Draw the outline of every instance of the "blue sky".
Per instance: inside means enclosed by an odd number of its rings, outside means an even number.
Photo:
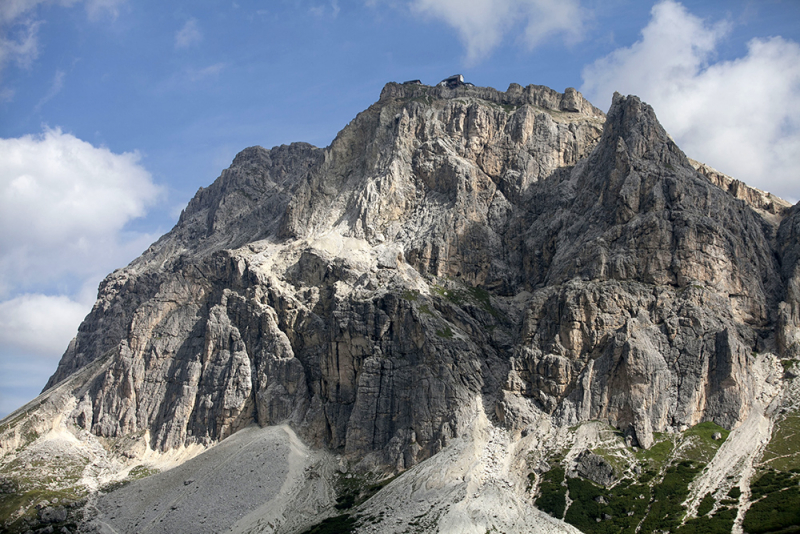
[[[800,197],[800,180],[795,169],[800,159],[800,6],[798,0],[647,2],[628,0],[314,0],[156,2],[148,0],[0,0],[0,417],[37,395],[96,297],[97,283],[109,272],[128,263],[170,227],[198,187],[210,184],[242,148],[254,145],[269,147],[301,140],[323,147],[359,112],[377,100],[384,83],[418,78],[429,85],[458,72],[475,84],[505,90],[510,83],[547,85],[560,91],[574,86],[599,107],[607,110],[613,91],[638,95],[654,106],[657,115],[687,154],[748,183],[796,202]]]

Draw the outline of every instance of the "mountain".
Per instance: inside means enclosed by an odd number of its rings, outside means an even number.
[[[0,423],[0,480],[5,526],[11,533],[51,528],[85,532],[630,532],[778,532],[799,523],[800,387],[795,366],[800,354],[800,209],[687,158],[661,126],[652,108],[634,96],[615,95],[607,116],[576,92],[512,84],[506,92],[466,85],[445,87],[389,83],[377,101],[345,127],[327,149],[304,144],[243,150],[211,186],[199,189],[173,228],[136,260],[103,280],[95,303],[41,395]]]

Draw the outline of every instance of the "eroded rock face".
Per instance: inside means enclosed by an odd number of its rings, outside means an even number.
[[[764,350],[797,351],[800,297],[797,209],[769,212],[769,217],[700,174],[660,126],[652,109],[635,97],[616,96],[607,118],[573,89],[561,94],[546,88],[511,86],[507,92],[467,87],[452,89],[388,84],[377,103],[356,117],[325,150],[304,144],[243,150],[214,184],[197,192],[175,227],[129,266],[113,273],[101,285],[98,300],[47,386],[54,385],[92,362],[107,362],[97,377],[75,389],[76,407],[69,415],[78,425],[102,436],[118,436],[147,431],[153,447],[163,449],[219,440],[254,421],[266,425],[288,422],[311,444],[336,449],[364,466],[403,470],[438,452],[465,429],[458,410],[478,400],[499,422],[517,431],[529,423],[528,410],[544,410],[565,426],[591,419],[607,420],[648,448],[655,432],[711,420],[731,428],[745,417],[757,388],[750,371],[750,354]]]
[[[796,205],[787,211],[787,214],[780,226],[777,239],[782,268],[782,275],[785,286],[785,300],[779,305],[777,334],[779,348],[787,357],[800,358],[800,205]]]
[[[599,485],[610,486],[616,479],[613,467],[602,457],[587,450],[586,450],[575,459],[574,472],[569,474],[576,475],[591,480]]]

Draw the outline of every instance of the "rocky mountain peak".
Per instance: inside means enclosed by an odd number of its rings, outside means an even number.
[[[95,413],[82,416],[88,428],[109,436],[149,427],[156,446],[167,449],[195,439],[217,440],[249,420],[271,424],[291,415],[320,445],[343,446],[354,455],[384,449],[396,437],[405,451],[415,416],[376,440],[359,441],[355,436],[367,430],[352,426],[352,409],[359,413],[362,366],[379,354],[414,353],[441,345],[435,332],[464,332],[453,355],[470,353],[480,363],[490,356],[502,362],[532,342],[534,362],[564,357],[566,387],[553,397],[529,390],[548,411],[566,410],[589,363],[619,340],[621,348],[641,336],[639,326],[602,341],[596,325],[520,343],[532,325],[519,310],[491,316],[501,335],[487,355],[482,336],[472,339],[484,318],[460,318],[447,298],[432,316],[445,322],[435,329],[412,302],[397,298],[397,292],[421,292],[436,308],[435,286],[476,288],[494,310],[493,298],[514,298],[522,291],[543,291],[558,300],[577,290],[591,303],[606,292],[638,294],[649,286],[671,294],[694,286],[729,299],[709,324],[711,339],[725,339],[724,359],[733,347],[758,346],[759,334],[732,325],[766,326],[774,320],[782,294],[779,267],[761,219],[699,175],[658,122],[652,108],[635,97],[615,96],[607,118],[572,90],[563,94],[538,86],[511,86],[505,94],[490,88],[386,84],[378,102],[356,117],[325,150],[300,143],[266,150],[257,146],[242,151],[211,187],[197,191],[175,228],[129,267],[105,281],[100,299],[47,387],[112,352],[122,375],[147,376],[145,361],[166,358],[176,376],[200,372],[197,385],[181,393],[164,387],[146,398],[118,397],[116,372],[97,391],[106,401],[85,397]],[[589,404],[566,419],[606,417],[610,423],[660,429],[709,417],[732,424],[746,412],[746,364],[733,368],[737,407],[708,405],[708,391],[685,406],[666,397],[643,401],[652,411],[634,416]],[[659,332],[671,312],[656,308],[644,315],[633,306],[625,319]],[[416,341],[395,345],[377,325],[362,324],[364,301],[373,314]],[[475,382],[488,397],[501,396],[503,377],[482,376]],[[653,364],[665,370],[661,393],[669,392],[672,372],[663,348]],[[170,339],[205,339],[203,347],[162,341],[154,332],[166,328]],[[209,359],[221,359],[221,375],[189,370]],[[612,388],[636,414],[627,378]],[[430,455],[441,429],[425,431],[421,454]],[[348,373],[342,375],[342,355],[333,375],[328,360],[345,349]],[[279,346],[281,377],[275,386],[271,360]],[[226,385],[233,401],[204,388]],[[642,343],[669,346],[662,333]],[[320,345],[320,336],[352,340]],[[280,402],[265,392],[282,390]]]
[[[705,421],[730,430],[761,416],[780,388],[778,359],[800,355],[798,209],[768,209],[763,197],[742,186],[728,187],[688,159],[660,125],[652,108],[636,97],[615,95],[607,117],[572,88],[560,93],[545,87],[510,85],[507,91],[464,85],[454,87],[388,83],[377,102],[354,118],[326,149],[303,144],[243,150],[213,184],[198,191],[173,229],[130,265],[106,277],[97,300],[36,405],[24,413],[55,413],[86,440],[98,435],[131,458],[213,445],[250,425],[286,425],[311,447],[335,452],[357,473],[399,473],[448,461],[438,454],[466,455],[480,441],[493,451],[519,449],[522,465],[547,456],[543,448],[594,439],[570,428],[614,428],[624,447],[648,448]],[[612,485],[619,474],[597,453],[574,449],[572,472]],[[0,437],[8,443],[20,432],[10,427]]]
[[[653,160],[665,165],[673,165],[688,166],[688,160],[684,154],[675,144],[659,122],[652,107],[642,101],[637,97],[632,95],[627,97],[615,92],[604,129],[604,136],[606,144],[620,150],[619,142],[613,139],[621,139],[626,149],[635,157]]]

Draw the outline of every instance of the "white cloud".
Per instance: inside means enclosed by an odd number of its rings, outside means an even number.
[[[0,416],[30,399],[44,384],[94,301],[98,284],[104,275],[134,258],[156,239],[155,235],[125,231],[126,224],[146,211],[159,198],[160,189],[140,163],[137,153],[116,154],[105,148],[99,148],[59,130],[48,130],[40,135],[0,140],[0,241]],[[18,370],[24,367],[30,383],[23,386]]]
[[[534,48],[552,36],[559,34],[569,43],[574,43],[580,40],[583,29],[583,19],[586,13],[581,7],[579,0],[567,0],[563,1],[551,0],[533,0],[523,3],[525,7],[524,11],[527,12],[527,25],[525,29],[525,41],[530,48]]]
[[[116,154],[105,148],[99,148],[57,129],[46,131],[40,135],[0,140],[0,241],[0,417],[33,397],[44,384],[94,301],[98,284],[104,275],[134,258],[156,239],[155,235],[126,231],[125,226],[131,220],[145,214],[145,210],[159,198],[160,189],[141,165],[137,153]],[[23,367],[29,383],[23,384],[20,377]]]
[[[41,294],[28,294],[0,303],[0,344],[5,352],[14,351],[56,360],[62,355],[70,340],[75,336],[79,324],[91,309],[91,304],[77,302],[65,296],[49,296]]]
[[[145,248],[152,237],[136,234],[125,237],[124,227],[130,220],[144,215],[146,208],[157,200],[161,190],[152,182],[150,174],[139,164],[139,155],[135,153],[115,154],[105,148],[99,148],[59,130],[46,130],[42,135],[0,140],[0,235],[0,297],[36,284],[54,283],[66,277],[81,279],[106,272],[129,260]]]
[[[412,10],[420,14],[442,20],[456,29],[466,48],[466,61],[470,64],[474,64],[486,58],[500,43],[507,34],[517,30],[520,24],[524,27],[519,38],[530,48],[534,48],[547,39],[559,34],[569,41],[578,41],[582,31],[584,13],[580,5],[580,0],[413,0],[411,4]]]
[[[3,0],[0,4],[0,26],[11,24],[19,19],[27,16],[41,5],[57,5],[63,7],[71,7],[82,2],[83,0]],[[114,17],[118,16],[118,8],[128,0],[84,0],[87,13],[91,18],[95,18],[104,13],[107,13]]]
[[[175,48],[187,48],[201,42],[203,37],[196,19],[190,18],[184,25],[175,35]]]
[[[9,63],[14,62],[24,68],[29,67],[33,61],[37,58],[39,53],[38,44],[38,28],[41,23],[28,20],[23,23],[16,26],[14,32],[8,32],[8,36],[4,36],[5,32],[3,27],[0,25],[0,72]]]
[[[5,0],[0,3],[0,25],[4,25],[9,24],[26,15],[37,8],[41,4],[54,3],[47,0]]]
[[[607,107],[615,90],[625,94],[636,94],[653,106],[661,122],[687,154],[753,186],[770,191],[792,201],[800,200],[800,183],[796,170],[800,157],[800,47],[798,43],[777,37],[750,40],[746,56],[730,61],[714,61],[718,44],[733,30],[727,22],[710,24],[690,14],[681,4],[668,0],[653,6],[651,22],[642,30],[642,38],[629,47],[619,49],[583,69],[583,92],[590,100]]]

